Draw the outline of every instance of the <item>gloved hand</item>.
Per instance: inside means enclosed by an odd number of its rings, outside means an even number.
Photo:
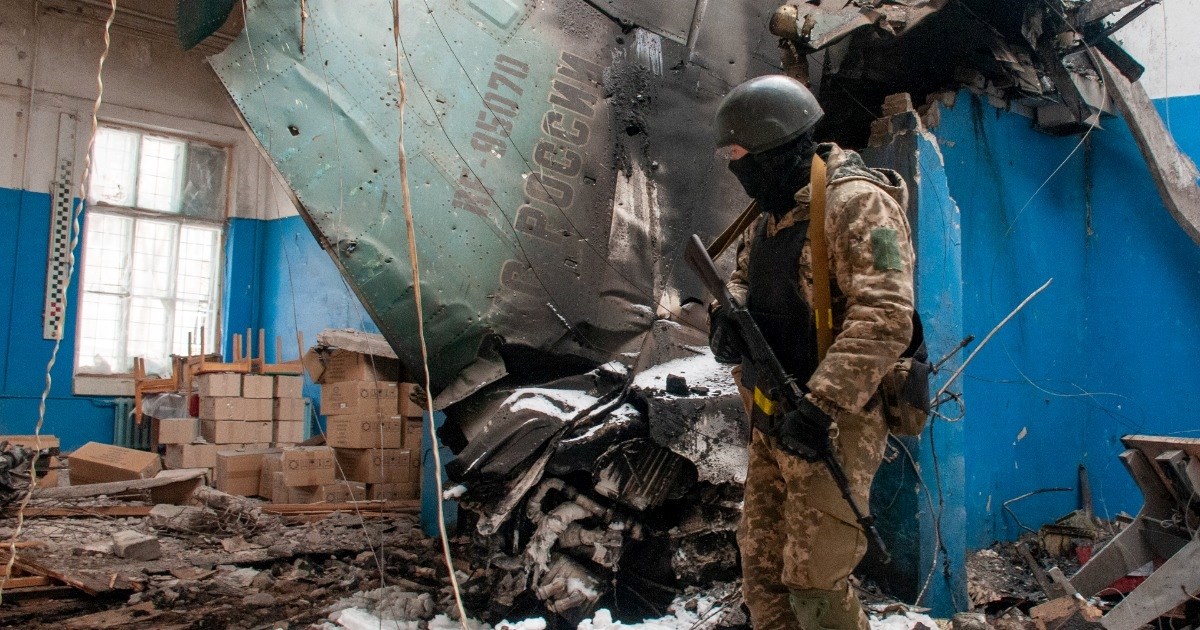
[[[833,445],[829,432],[834,420],[807,398],[803,398],[796,409],[786,412],[780,421],[777,434],[782,447],[790,453],[807,461],[817,461],[833,450]]]
[[[719,306],[709,312],[709,344],[716,360],[721,363],[732,364],[742,363],[742,358],[736,322],[726,307]]]

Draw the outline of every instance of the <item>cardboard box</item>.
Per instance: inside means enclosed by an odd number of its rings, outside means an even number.
[[[208,373],[196,375],[195,379],[198,393],[202,397],[240,397],[242,393],[242,382],[240,373]]]
[[[277,422],[300,422],[306,419],[305,406],[305,399],[301,398],[278,398],[273,400],[273,420]]]
[[[282,453],[275,452],[263,455],[260,477],[258,496],[269,500],[273,500],[274,494],[274,474],[282,472]]]
[[[382,417],[371,415],[356,415],[350,416],[328,416],[326,424],[326,444],[338,448],[401,448],[403,444],[403,435],[404,419],[398,416]]]
[[[274,379],[272,376],[252,374],[243,375],[242,386],[242,397],[249,399],[261,399],[272,398],[274,395]]]
[[[316,446],[312,447],[299,447],[283,450],[282,455],[282,470],[286,485],[293,487],[316,486],[332,483],[336,480],[333,448],[326,446]]]
[[[73,485],[153,478],[162,468],[158,454],[94,442],[89,442],[69,455],[70,478]]]
[[[417,385],[410,383],[403,383],[399,385],[397,414],[402,416],[409,417],[422,417],[425,412],[425,402],[423,394],[417,397],[418,402],[414,402],[413,398],[420,389]]]
[[[317,502],[336,503],[342,503],[365,500],[366,496],[365,484],[353,481],[340,481],[330,484],[323,485],[317,488],[314,497]]]
[[[221,420],[215,421],[201,420],[201,434],[205,441],[215,444],[246,444],[269,443],[273,440],[273,426],[270,421],[258,422],[235,420]]]
[[[305,441],[305,422],[277,422],[272,425],[272,442],[276,444],[295,444]]]
[[[200,402],[200,411],[199,416],[201,420],[234,420],[257,421],[272,421],[274,412],[273,402],[270,398],[262,399],[232,398],[227,397],[209,398],[201,397]]]
[[[388,416],[397,415],[399,387],[398,383],[375,381],[346,381],[326,383],[322,386],[321,399],[321,411],[326,415],[343,415],[377,413]]]
[[[239,496],[253,496],[258,493],[260,477],[264,456],[275,451],[268,449],[257,449],[244,451],[228,450],[222,450],[217,452],[214,476],[214,485],[217,489],[227,493]]]
[[[273,503],[313,503],[321,501],[320,494],[321,486],[306,486],[296,487],[288,486],[284,478],[284,473],[279,471],[270,472],[270,498]],[[268,473],[264,469],[264,476]]]
[[[303,376],[281,375],[273,376],[274,380],[274,388],[273,397],[281,399],[303,398],[303,390],[304,380]]]
[[[214,468],[216,464],[216,455],[219,449],[225,448],[216,444],[202,444],[171,444],[165,445],[164,460],[165,466],[169,469]]]
[[[199,421],[195,418],[186,417],[184,418],[151,418],[151,441],[153,445],[175,445],[190,444],[199,434]]]
[[[198,415],[201,420],[240,420],[242,414],[241,397],[207,397],[201,396],[199,402],[199,411]]]
[[[400,369],[399,360],[368,355],[347,350],[335,349],[325,355],[323,361],[322,383],[330,383],[344,381],[390,381],[394,382],[399,379]]]
[[[425,435],[423,424],[421,419],[406,418],[404,422],[403,448],[409,449],[415,453],[420,453]]]
[[[366,489],[367,499],[372,500],[398,501],[405,500],[415,500],[420,499],[420,484],[415,482],[408,483],[367,484]]]
[[[417,469],[410,451],[406,449],[339,449],[335,450],[338,464],[344,477],[349,480],[373,484],[384,483],[401,483],[417,481]]]
[[[59,469],[61,466],[61,462],[58,457],[52,456],[39,465],[36,472],[37,478],[37,488],[50,488],[59,486]]]

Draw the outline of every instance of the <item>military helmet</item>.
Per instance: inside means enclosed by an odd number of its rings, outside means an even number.
[[[811,91],[802,83],[786,75],[767,75],[751,79],[738,85],[723,98],[716,113],[717,146],[722,147],[737,144],[751,153],[758,153],[778,147],[798,137],[815,126],[824,113]]]

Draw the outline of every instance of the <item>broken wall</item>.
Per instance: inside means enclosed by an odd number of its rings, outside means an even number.
[[[953,106],[944,110],[935,132],[945,159],[950,191],[961,208],[964,331],[980,338],[1032,291],[1052,276],[1054,283],[993,338],[972,364],[961,385],[967,400],[963,453],[966,469],[967,545],[974,548],[1019,535],[1019,525],[1002,508],[1003,502],[1044,487],[1076,487],[1076,464],[1087,464],[1099,516],[1138,511],[1142,498],[1115,457],[1122,449],[1117,438],[1128,433],[1167,434],[1194,430],[1194,404],[1190,402],[1198,383],[1194,348],[1200,347],[1200,329],[1194,315],[1200,307],[1200,251],[1166,212],[1125,123],[1110,117],[1082,143],[1079,136],[1056,138],[1032,130],[1028,119],[996,109],[964,91]],[[1079,506],[1076,492],[1041,494],[1010,505],[1017,518],[1034,528]],[[1172,99],[1172,127],[1183,151],[1200,156],[1200,98]]]

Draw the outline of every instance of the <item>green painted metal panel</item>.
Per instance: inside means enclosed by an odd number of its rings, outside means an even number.
[[[730,177],[715,177],[709,123],[716,100],[754,66],[775,53],[770,38],[721,38],[720,32],[760,30],[771,3],[748,1],[716,12],[723,22],[704,33],[693,50],[645,29],[624,27],[582,0],[541,1],[529,0],[401,1],[401,52],[408,93],[404,129],[435,391],[453,386],[457,398],[509,371],[536,370],[543,359],[600,362],[633,350],[660,306],[700,292],[688,274],[672,274],[673,262],[687,233],[716,234],[745,202]],[[397,162],[400,122],[390,1],[309,0],[303,25],[294,0],[249,1],[245,31],[211,62],[263,149],[294,192],[302,214],[403,361],[414,371],[419,361]]]

